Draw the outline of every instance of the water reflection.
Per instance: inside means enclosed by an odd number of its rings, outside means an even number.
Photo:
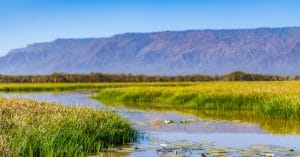
[[[188,115],[192,115],[196,116],[202,120],[222,122],[222,123],[227,122],[239,124],[257,125],[266,132],[274,134],[287,134],[300,135],[300,121],[294,120],[287,120],[277,119],[265,118],[259,117],[250,111],[235,111],[213,110],[207,110],[187,109],[170,107],[162,105],[157,104],[153,105],[145,103],[145,104],[116,103],[110,102],[103,102],[107,105],[115,106],[124,107],[131,109],[140,110],[150,112],[154,112],[167,113],[171,112],[176,113]]]
[[[300,134],[300,121],[292,120],[285,120],[277,119],[263,118],[255,116],[252,112],[248,111],[249,112],[245,111],[244,112],[240,111],[229,111],[231,112],[225,111],[211,111],[206,110],[202,111],[184,111],[187,113],[191,112],[189,113],[199,116],[199,117],[209,119],[221,121],[222,120],[236,121],[240,123],[244,123],[255,124],[259,126],[266,131],[273,134],[296,134],[294,135]]]

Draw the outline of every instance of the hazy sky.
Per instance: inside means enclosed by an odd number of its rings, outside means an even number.
[[[31,43],[47,41],[51,41],[57,38],[74,38],[97,37],[104,37],[126,32],[146,32],[170,30],[205,29],[251,28],[264,27],[300,26],[300,0],[0,0],[0,56],[3,55],[13,48],[23,47]]]

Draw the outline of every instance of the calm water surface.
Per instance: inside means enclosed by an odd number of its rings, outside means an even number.
[[[177,149],[179,145],[189,147],[189,151],[184,153],[187,156],[198,156],[204,151],[191,148],[195,146],[206,149],[214,148],[223,149],[239,149],[252,147],[272,147],[268,145],[276,145],[273,147],[282,147],[292,149],[297,152],[300,148],[300,122],[292,122],[260,120],[247,114],[219,113],[209,112],[181,111],[147,109],[130,107],[118,106],[110,107],[106,106],[100,102],[90,98],[91,94],[71,93],[1,93],[0,96],[26,98],[42,101],[53,102],[65,105],[84,105],[116,111],[120,114],[128,119],[140,132],[144,133],[138,143],[118,149],[117,152],[102,153],[101,156],[158,156],[156,150],[161,149],[163,145],[171,146]],[[239,156],[235,154],[230,154],[233,156]]]

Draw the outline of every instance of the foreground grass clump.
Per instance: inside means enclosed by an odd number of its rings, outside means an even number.
[[[265,117],[287,119],[293,119],[300,120],[300,82],[294,82],[289,82],[204,82],[188,86],[166,87],[131,87],[123,88],[105,89],[93,97],[105,101],[128,103],[139,105],[155,105],[160,108],[165,107],[197,109],[224,110],[236,110],[253,111],[256,115]]]
[[[128,143],[135,139],[135,131],[127,121],[112,112],[98,110],[98,109],[79,107],[67,107],[53,104],[38,102],[32,100],[0,98],[0,156],[85,156],[90,153],[98,152],[105,148],[115,145]]]

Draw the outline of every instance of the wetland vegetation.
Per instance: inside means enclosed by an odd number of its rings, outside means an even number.
[[[160,108],[170,108],[202,110],[235,111],[251,111],[257,116],[268,118],[300,120],[300,82],[286,81],[281,82],[203,82],[188,86],[182,87],[183,86],[169,87],[136,87],[114,88],[103,89],[99,94],[92,96],[95,98],[104,101],[109,101],[140,105],[147,105],[156,106]]]
[[[127,121],[119,116],[115,113],[108,111],[103,111],[98,109],[86,107],[67,107],[59,105],[34,101],[30,100],[11,98],[0,98],[0,156],[85,156],[90,153],[96,153],[106,148],[134,141],[137,135],[136,132]]]
[[[182,114],[195,115],[204,121],[227,121],[240,123],[253,124],[257,125],[265,131],[274,134],[300,134],[300,128],[298,127],[300,123],[300,82],[294,81],[286,81],[270,82],[264,81],[242,82],[215,81],[213,82],[149,82],[139,83],[135,82],[119,83],[20,83],[0,84],[0,91],[4,92],[63,91],[78,91],[93,90],[94,94],[92,98],[100,100],[107,105],[116,106],[124,106],[127,108],[167,112],[176,112]],[[131,142],[135,140],[137,136],[137,132],[133,128],[132,124],[120,117],[115,113],[88,107],[69,107],[48,103],[38,102],[31,100],[12,98],[0,98],[0,150],[0,155],[15,156],[85,156],[91,153],[96,153],[110,147]]]
[[[0,84],[0,92],[40,92],[47,91],[45,92],[62,91],[73,91],[78,90],[76,91],[95,90],[99,90],[107,88],[112,88],[129,87],[136,86],[140,87],[149,86],[161,86],[159,87],[166,86],[187,86],[192,85],[197,83],[189,82],[184,82],[180,83],[174,82],[165,82],[137,83],[118,83],[114,82],[116,83],[4,83]]]

